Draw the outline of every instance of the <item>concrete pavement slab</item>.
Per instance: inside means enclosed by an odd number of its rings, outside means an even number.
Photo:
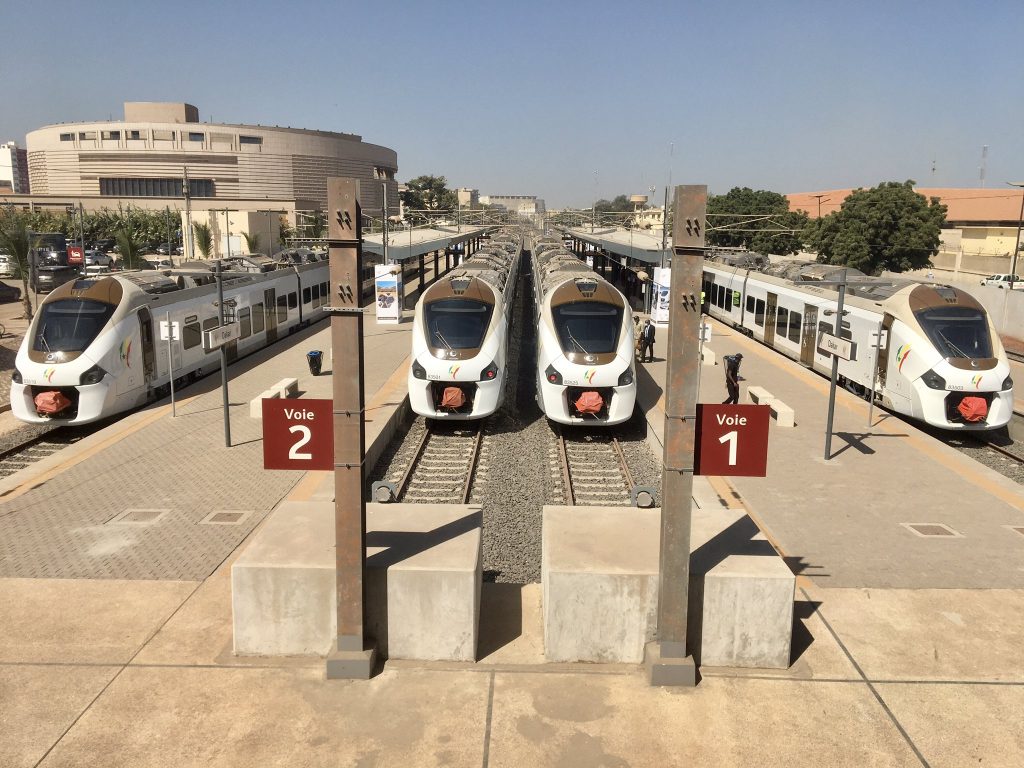
[[[196,588],[197,582],[37,579],[0,579],[0,592],[4,597],[0,604],[0,662],[125,664]]]
[[[1024,667],[1021,663],[1021,649],[1024,645],[1024,590],[928,590],[808,589],[808,593],[822,604],[820,610],[870,680],[1024,681]]]
[[[118,764],[135,768],[229,767],[314,766],[481,766],[483,756],[489,684],[489,675],[405,670],[400,674],[388,671],[367,682],[323,681],[323,670],[132,668],[127,668],[43,761],[45,768],[80,768],[116,754]]]
[[[34,767],[47,751],[116,674],[119,666],[12,665],[0,664],[0,764],[6,768]]]
[[[814,766],[845,765],[868,766],[920,766],[910,747],[865,684],[838,682],[782,682],[757,679],[704,679],[697,690],[651,689],[642,675],[496,674],[488,766],[492,768],[520,768],[524,766],[557,766],[563,768],[692,765],[725,766]]]
[[[901,684],[882,684],[877,686],[880,694],[932,768],[958,768],[969,765],[1018,767],[1024,764],[1024,728],[1021,724],[1020,714],[1024,709],[1024,685]]]

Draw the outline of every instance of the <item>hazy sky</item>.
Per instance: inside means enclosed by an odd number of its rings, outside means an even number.
[[[123,116],[123,101],[187,101],[198,106],[204,121],[274,124],[350,132],[398,151],[400,181],[425,173],[445,175],[451,186],[478,187],[483,194],[536,194],[551,206],[589,205],[594,198],[662,190],[672,172],[672,183],[706,183],[714,193],[739,185],[788,192],[860,186],[910,178],[929,186],[979,186],[982,146],[988,145],[987,187],[1024,179],[1024,7],[1019,0],[843,2],[508,2],[191,2],[5,0],[0,51],[0,140],[24,141],[26,132],[46,124]]]

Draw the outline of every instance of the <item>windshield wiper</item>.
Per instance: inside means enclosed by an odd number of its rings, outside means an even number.
[[[447,341],[440,331],[435,331],[434,334],[445,346],[450,352],[453,348]]]
[[[590,354],[584,347],[574,336],[571,331],[566,328],[566,332],[570,340],[585,354]]]
[[[39,339],[46,348],[47,353],[52,354],[52,351],[45,337],[46,328],[46,324],[44,323],[40,331],[39,335]]]
[[[970,355],[966,354],[961,350],[942,333],[940,332],[938,334],[947,345],[951,351],[953,351],[961,357],[966,358],[970,358]]]

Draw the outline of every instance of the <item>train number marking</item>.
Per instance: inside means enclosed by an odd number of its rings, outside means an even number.
[[[729,466],[735,466],[737,462],[737,446],[738,434],[736,430],[733,430],[719,437],[718,442],[721,443],[729,442],[729,453],[728,462]],[[719,417],[720,422],[721,424],[721,417]]]
[[[312,454],[307,452],[300,452],[299,449],[305,446],[312,439],[312,434],[309,428],[303,425],[294,425],[287,430],[293,434],[300,433],[304,436],[293,444],[288,453],[288,458],[292,460],[313,460]]]

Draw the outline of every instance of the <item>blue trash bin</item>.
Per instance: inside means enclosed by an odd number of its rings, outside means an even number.
[[[323,353],[319,350],[314,350],[307,352],[307,362],[310,373],[314,376],[320,375],[322,365]]]

